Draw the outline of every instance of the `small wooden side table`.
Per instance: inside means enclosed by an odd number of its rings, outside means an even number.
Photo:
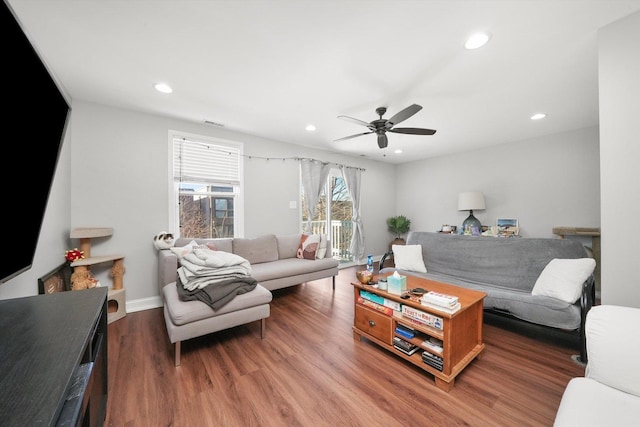
[[[596,291],[599,295],[601,290],[600,281],[600,259],[601,255],[600,242],[601,233],[600,228],[578,227],[553,227],[552,232],[562,238],[568,235],[581,236],[592,236],[592,249],[596,263],[594,274],[596,289]]]

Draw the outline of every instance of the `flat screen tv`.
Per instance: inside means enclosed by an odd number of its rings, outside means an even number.
[[[0,284],[5,282],[31,268],[35,253],[71,109],[65,97],[23,30],[10,5],[4,0],[2,6],[0,26],[3,34],[2,51],[2,68],[3,80],[6,87],[3,99],[2,127],[3,151],[0,181],[5,189],[2,202],[5,220],[1,233],[6,246],[0,265]]]

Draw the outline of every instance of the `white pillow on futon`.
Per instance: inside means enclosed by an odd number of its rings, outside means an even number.
[[[423,260],[422,251],[422,246],[419,244],[415,245],[392,245],[393,256],[395,267],[396,269],[426,273],[427,271]]]
[[[572,304],[576,302],[581,294],[583,284],[595,269],[596,263],[593,258],[561,259],[555,258],[550,261],[541,273],[536,282],[532,290],[532,295],[540,295],[555,298]]]

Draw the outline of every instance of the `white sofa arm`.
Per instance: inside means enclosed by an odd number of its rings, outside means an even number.
[[[586,325],[586,338],[588,361],[584,376],[627,393],[640,396],[640,371],[637,364],[640,359],[640,336],[637,329],[640,324],[640,309],[634,308],[610,305],[601,305],[592,307],[587,316]]]

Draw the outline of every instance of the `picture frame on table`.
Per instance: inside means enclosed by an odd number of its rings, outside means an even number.
[[[511,218],[500,218],[496,220],[497,227],[499,236],[508,236],[506,237],[515,236],[519,236],[519,223],[517,219]]]
[[[70,280],[72,272],[69,263],[65,262],[54,269],[42,277],[38,278],[38,294],[50,294],[60,292],[70,291],[71,289]]]

